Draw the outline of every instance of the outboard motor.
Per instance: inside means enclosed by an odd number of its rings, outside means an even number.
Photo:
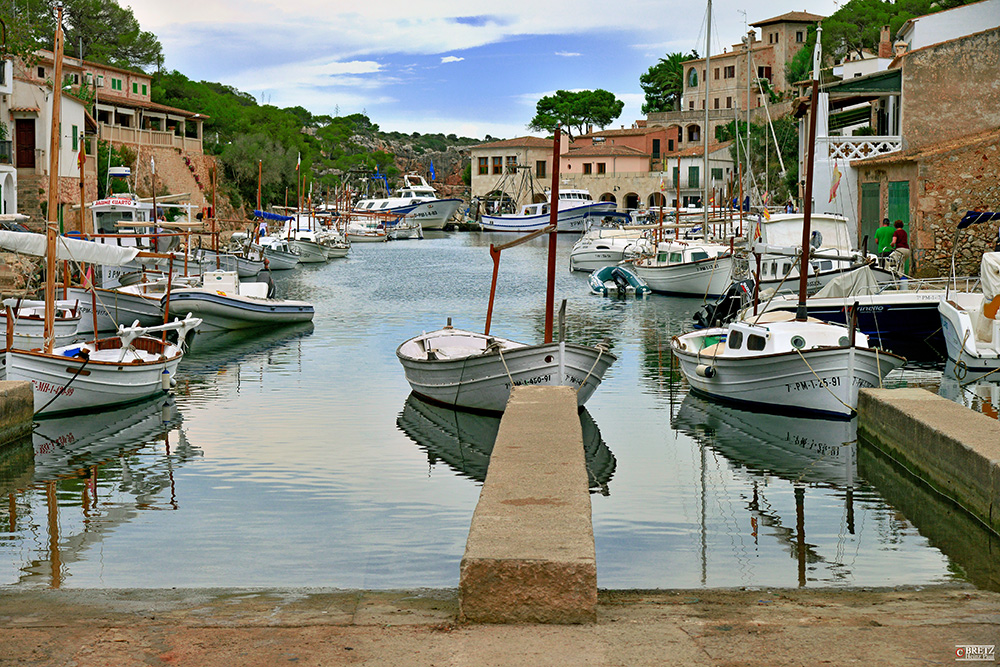
[[[750,278],[732,284],[727,290],[716,302],[705,305],[703,309],[696,312],[693,317],[696,328],[705,328],[715,326],[720,326],[729,322],[752,300],[754,291],[754,280]]]

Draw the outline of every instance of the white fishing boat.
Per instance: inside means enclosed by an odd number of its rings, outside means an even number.
[[[294,251],[287,239],[270,236],[262,236],[251,247],[256,248],[267,262],[270,271],[294,269],[299,263],[300,257],[298,253]]]
[[[652,290],[660,293],[701,298],[723,295],[733,281],[733,255],[729,246],[697,241],[664,241],[657,244],[655,256],[638,259],[633,262],[634,272],[647,283]]]
[[[530,345],[491,335],[490,331],[501,251],[528,241],[544,233],[554,234],[559,201],[557,184],[555,195],[555,210],[549,227],[500,246],[491,245],[490,253],[494,263],[493,277],[484,333],[454,329],[450,322],[442,329],[416,336],[402,343],[395,351],[413,392],[426,400],[461,409],[491,412],[505,411],[512,387],[520,385],[568,386],[576,389],[578,405],[583,405],[597,388],[615,358],[610,352],[608,341],[592,346],[569,343],[564,341],[563,313],[561,312],[558,338],[553,341],[555,266],[554,262],[555,238],[550,236],[547,284],[545,337],[542,344]],[[556,128],[554,142],[558,147],[561,131]],[[552,169],[558,174],[558,159]]]
[[[638,256],[649,250],[650,244],[646,230],[639,230],[598,227],[590,228],[579,240],[574,243],[570,253],[570,270],[592,272],[606,266],[618,264],[627,259]]]
[[[170,311],[194,314],[204,321],[199,331],[224,331],[311,321],[314,315],[314,307],[307,302],[272,298],[269,292],[270,284],[262,282],[241,282],[234,271],[218,271],[204,274],[202,286],[175,289],[163,297],[162,304],[166,305],[168,297]]]
[[[885,375],[906,363],[902,357],[867,346],[867,336],[855,331],[853,342],[848,327],[816,320],[794,321],[786,314],[772,313],[754,322],[733,322],[726,326],[699,330],[673,338],[671,347],[693,391],[713,399],[777,413],[798,413],[835,418],[850,418],[856,410],[858,391],[860,387],[881,387]]]
[[[395,216],[405,216],[414,221],[424,229],[442,229],[462,203],[461,199],[453,198],[441,199],[431,185],[419,174],[410,173],[403,176],[403,185],[396,192],[394,196],[378,197],[367,197],[360,200],[353,207],[354,213],[372,213],[391,214]]]
[[[974,292],[950,291],[937,303],[948,359],[960,373],[1000,370],[1000,318],[997,313],[1000,308],[1000,252],[984,253],[981,261],[980,276],[982,290]]]
[[[588,190],[570,188],[557,190],[558,204],[557,232],[582,232],[592,223],[601,224],[605,218],[614,217],[617,206],[616,202],[594,201]],[[546,190],[546,201],[531,203],[522,205],[519,212],[511,214],[483,214],[479,223],[484,231],[494,231],[533,232],[543,229],[549,224],[551,204],[551,193]]]
[[[351,243],[378,243],[388,241],[388,236],[386,228],[381,219],[369,216],[362,216],[352,215],[346,226],[346,234],[347,240]]]
[[[419,335],[402,343],[395,353],[403,366],[407,381],[416,395],[439,404],[463,409],[497,413],[505,410],[512,386],[526,385],[570,386],[576,388],[578,404],[583,406],[599,385],[605,373],[616,358],[605,344],[586,346],[562,342],[530,345],[490,335],[446,327],[439,330]]]
[[[766,411],[799,413],[836,418],[849,418],[856,412],[858,392],[861,387],[880,387],[886,374],[906,363],[903,358],[868,346],[867,337],[853,328],[806,318],[806,275],[799,279],[799,303],[795,317],[787,313],[770,313],[748,320],[691,332],[672,339],[671,347],[692,390],[715,400],[734,403]],[[808,264],[814,159],[806,162],[807,170],[801,248],[803,262]],[[815,133],[822,30],[820,26],[814,52],[808,145],[815,145]]]
[[[44,343],[44,323],[45,305],[44,301],[28,300],[16,298],[3,299],[4,308],[0,312],[0,326],[6,332],[8,328],[8,314],[13,317],[12,336],[12,346],[25,349],[41,348]],[[57,301],[57,312],[54,319],[54,338],[56,346],[71,342],[79,337],[78,330],[81,318],[81,312],[75,301]]]

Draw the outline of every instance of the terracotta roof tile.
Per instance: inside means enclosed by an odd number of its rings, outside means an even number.
[[[618,156],[627,157],[649,157],[650,154],[638,149],[632,147],[620,145],[608,145],[599,144],[592,146],[587,146],[575,149],[571,149],[568,153],[561,154],[566,157],[598,157],[605,156],[614,157]]]
[[[820,21],[826,17],[803,11],[793,11],[782,15],[751,24],[754,28],[775,23],[788,22],[801,22],[812,23]]]
[[[553,144],[552,139],[548,139],[530,136],[526,136],[512,139],[493,141],[473,146],[470,148],[490,148],[521,147],[551,148]]]

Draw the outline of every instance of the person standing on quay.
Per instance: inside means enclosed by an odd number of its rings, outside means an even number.
[[[874,237],[877,244],[876,253],[879,257],[884,257],[889,255],[892,250],[892,239],[894,234],[894,230],[888,217],[882,219],[882,226],[875,230]]]
[[[904,274],[908,268],[909,259],[911,255],[911,251],[908,242],[908,236],[906,232],[903,228],[904,224],[901,219],[894,222],[895,230],[892,236],[891,243],[894,253],[898,253],[900,265],[904,268]]]

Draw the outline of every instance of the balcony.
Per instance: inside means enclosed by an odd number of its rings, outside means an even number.
[[[851,136],[849,137],[828,137],[816,138],[820,147],[816,154],[821,157],[825,146],[829,160],[839,159],[854,160],[878,156],[902,150],[901,136]]]

